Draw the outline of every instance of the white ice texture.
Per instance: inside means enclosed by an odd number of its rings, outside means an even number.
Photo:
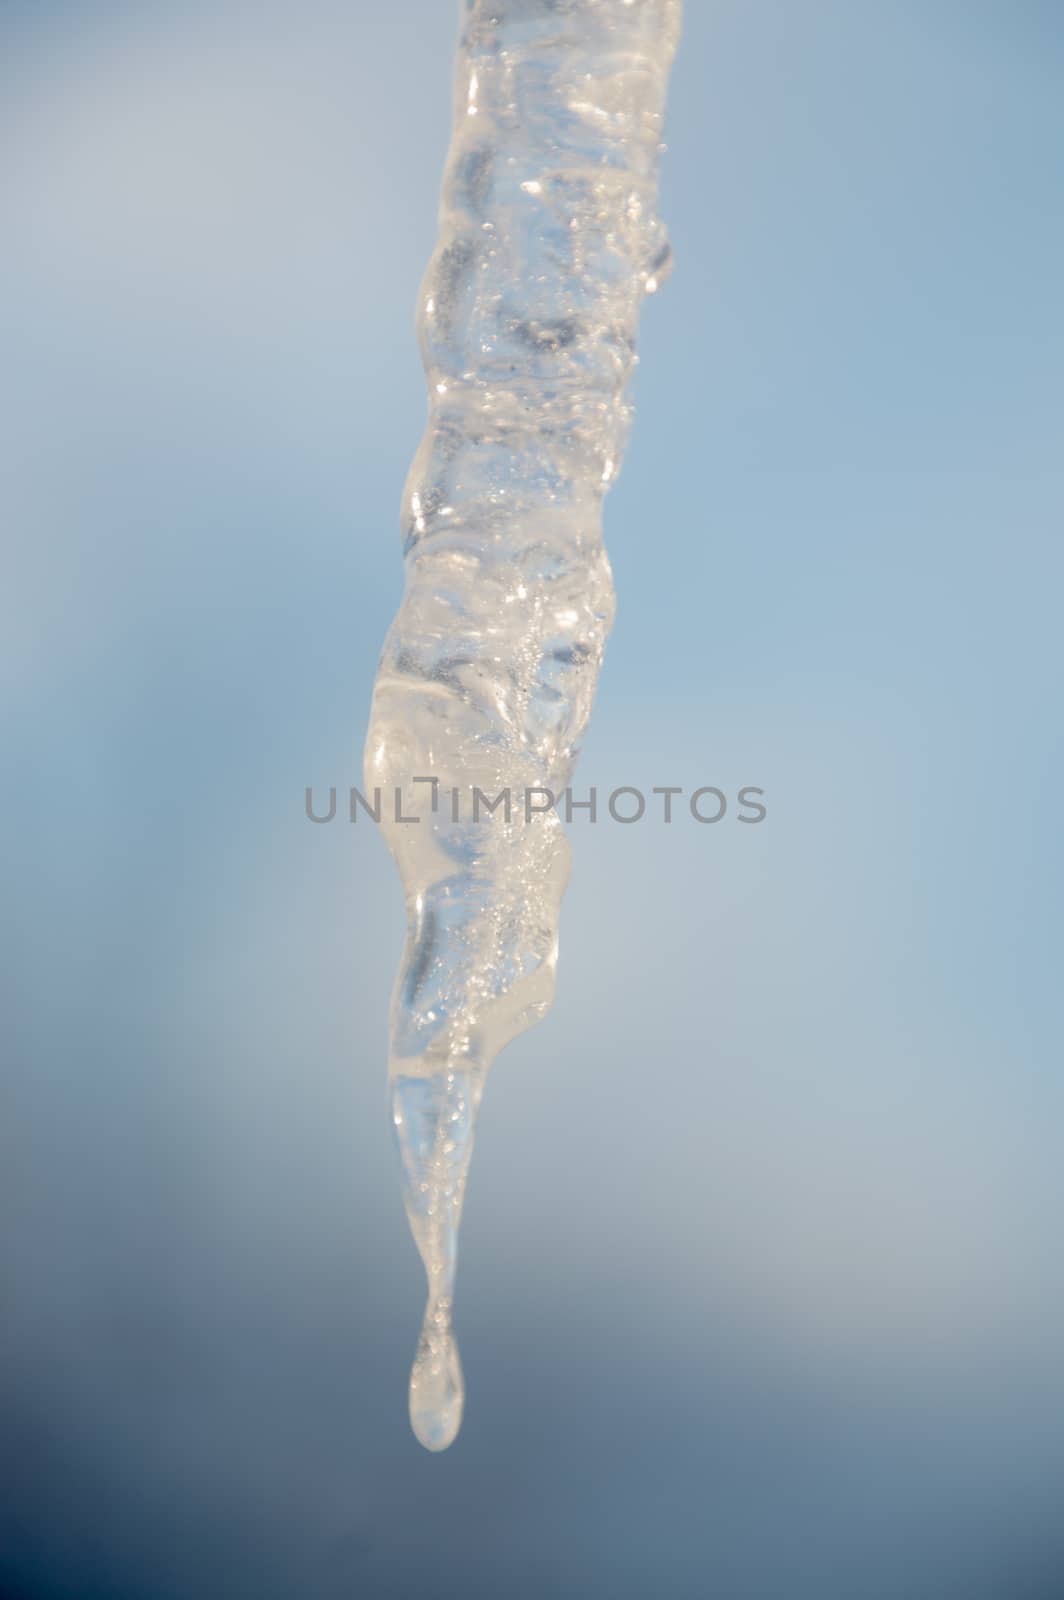
[[[458,57],[455,121],[443,182],[439,238],[422,287],[418,326],[430,397],[428,424],[403,491],[405,594],[382,651],[366,751],[366,783],[388,797],[381,820],[401,877],[410,922],[392,1007],[389,1073],[407,1211],[428,1279],[427,1308],[410,1384],[411,1425],[427,1449],[446,1449],[462,1423],[463,1379],[451,1325],[457,1235],[478,1107],[487,1070],[504,1044],[544,1015],[553,998],[560,903],[570,869],[570,847],[556,810],[525,814],[527,791],[566,789],[585,729],[614,611],[614,591],[601,531],[602,498],[618,471],[630,420],[629,386],[641,303],[669,270],[669,245],[656,209],[666,83],[680,27],[680,0],[466,0]],[[470,815],[473,787],[492,798],[509,789],[512,810]],[[399,789],[403,816],[422,815],[420,824],[396,821],[390,797]],[[462,795],[456,821],[450,789]]]

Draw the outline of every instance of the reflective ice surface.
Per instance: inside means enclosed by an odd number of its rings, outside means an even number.
[[[544,1014],[553,997],[560,901],[569,873],[570,849],[556,812],[525,811],[527,790],[566,788],[587,722],[615,602],[601,531],[601,499],[618,471],[630,417],[628,394],[640,305],[669,269],[669,248],[656,208],[666,78],[680,29],[680,0],[468,0],[459,49],[455,124],[444,177],[439,239],[422,287],[418,327],[429,385],[430,419],[403,493],[406,592],[381,654],[366,752],[366,784],[405,796],[401,813],[384,807],[383,826],[402,878],[410,924],[393,1002],[389,1072],[407,1215],[426,1270],[429,1297],[410,1384],[411,1425],[427,1449],[446,1449],[460,1427],[464,1385],[451,1323],[458,1229],[483,1081],[499,1049]],[[509,790],[511,809],[471,815],[473,787],[490,798]]]

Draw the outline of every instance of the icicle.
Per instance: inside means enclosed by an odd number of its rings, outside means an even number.
[[[422,288],[419,333],[429,386],[430,416],[404,492],[406,593],[381,655],[366,753],[367,785],[400,791],[401,804],[384,811],[383,827],[403,880],[410,926],[392,1007],[390,1082],[407,1211],[428,1279],[428,1301],[410,1386],[411,1425],[427,1449],[446,1449],[459,1430],[465,1388],[451,1323],[458,1227],[483,1082],[499,1049],[548,1010],[553,994],[560,903],[569,872],[570,848],[551,798],[567,787],[590,710],[615,602],[601,531],[601,500],[618,471],[627,432],[639,308],[668,272],[670,250],[655,208],[666,81],[679,30],[681,0],[468,0],[459,51],[455,125],[444,178],[439,240]]]

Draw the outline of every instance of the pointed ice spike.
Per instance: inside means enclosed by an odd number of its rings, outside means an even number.
[[[390,1077],[407,1212],[427,1272],[428,1304],[410,1384],[411,1422],[427,1449],[446,1449],[460,1426],[464,1385],[451,1323],[458,1230],[482,1084],[498,1050],[547,1011],[553,995],[560,903],[569,871],[569,843],[548,798],[566,790],[589,714],[614,607],[612,577],[601,539],[601,500],[618,471],[628,427],[638,311],[669,270],[668,242],[655,208],[666,81],[679,30],[679,0],[465,0],[454,129],[443,185],[439,240],[422,288],[419,331],[431,396],[428,427],[409,474],[403,503],[406,592],[382,653],[366,750],[366,784],[398,802],[383,809],[382,827],[403,879],[409,930],[393,1002]]]

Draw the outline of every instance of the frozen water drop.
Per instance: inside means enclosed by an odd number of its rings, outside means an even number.
[[[430,1305],[427,1309],[417,1353],[410,1375],[409,1404],[411,1426],[416,1437],[425,1448],[434,1452],[442,1451],[452,1444],[461,1426],[464,1403],[464,1385],[457,1343],[447,1319],[441,1324],[441,1314]]]
[[[479,1072],[467,1063],[458,1063],[443,1070],[422,1075],[394,1072],[392,1091],[393,1116],[402,1172],[404,1199],[408,1217],[426,1272],[428,1299],[419,1343],[410,1378],[409,1397],[411,1427],[419,1441],[432,1452],[446,1449],[457,1435],[462,1421],[464,1386],[458,1351],[451,1324],[459,1226],[481,1084]]]

